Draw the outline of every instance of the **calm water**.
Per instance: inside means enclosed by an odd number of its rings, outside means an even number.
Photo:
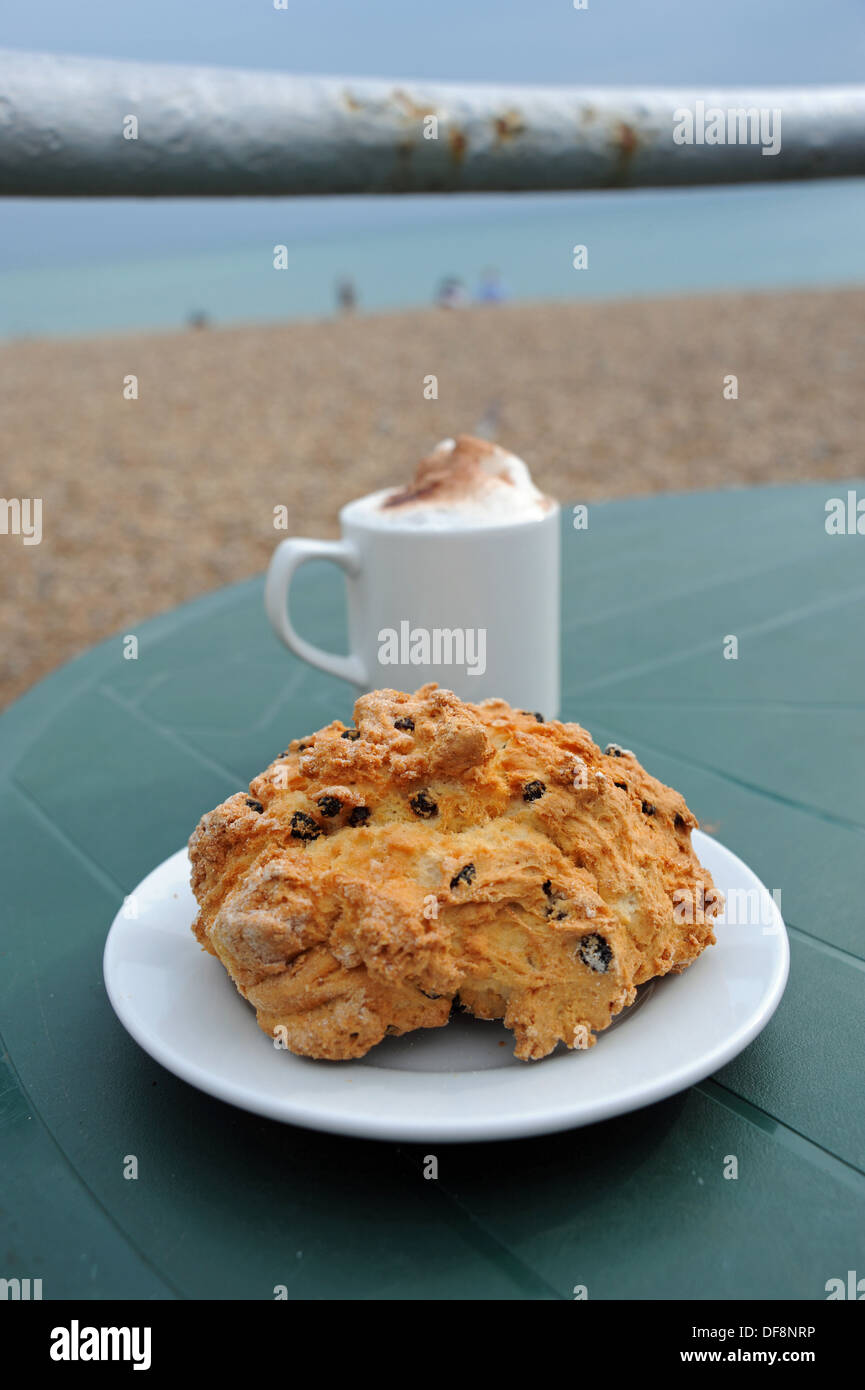
[[[865,284],[865,180],[743,189],[567,195],[544,199],[474,200],[463,212],[457,199],[436,208],[434,217],[383,202],[352,231],[350,207],[344,204],[315,230],[285,235],[282,223],[266,224],[258,242],[220,251],[211,244],[219,229],[208,222],[209,245],[196,252],[86,260],[64,252],[62,233],[44,263],[0,271],[0,336],[75,334],[182,326],[191,312],[204,312],[216,323],[324,316],[333,313],[335,277],[347,274],[355,281],[363,310],[387,310],[429,303],[442,277],[458,275],[472,292],[484,267],[496,266],[512,299],[604,298],[740,288],[771,288]],[[273,270],[273,245],[279,240],[288,246],[288,270]],[[577,242],[588,247],[588,269],[577,271],[572,267],[572,249]],[[192,213],[209,216],[203,199]]]

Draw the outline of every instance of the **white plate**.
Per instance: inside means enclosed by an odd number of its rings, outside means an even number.
[[[743,862],[704,833],[694,831],[694,848],[729,901],[725,916],[747,923],[719,922],[717,940],[684,974],[650,982],[588,1052],[570,1052],[561,1047],[543,1062],[517,1062],[512,1055],[513,1039],[503,1026],[459,1015],[443,1028],[386,1039],[362,1060],[317,1063],[277,1049],[258,1027],[252,1009],[237,992],[219,961],[201,950],[189,929],[197,909],[188,883],[189,863],[184,848],[146,876],[114,921],[104,949],[104,976],[109,998],[121,1022],[146,1052],[170,1071],[205,1092],[249,1111],[315,1129],[363,1137],[407,1141],[492,1140],[552,1132],[585,1125],[644,1106],[673,1094],[714,1072],[751,1042],[773,1014],[786,984],[789,954],[786,930],[773,898]],[[737,891],[735,915],[730,906],[730,890]]]

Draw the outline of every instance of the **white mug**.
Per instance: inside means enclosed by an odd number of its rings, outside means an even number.
[[[460,525],[449,528],[423,528],[378,521],[360,499],[340,511],[342,539],[334,542],[297,538],[284,540],[273,554],[266,581],[265,608],[275,632],[294,653],[317,668],[344,679],[362,691],[385,687],[410,691],[431,680],[471,702],[498,696],[516,707],[555,718],[560,705],[560,508],[555,503],[543,517],[486,525]],[[301,564],[312,559],[332,560],[346,572],[350,655],[332,654],[303,639],[293,628],[288,609],[291,579]]]

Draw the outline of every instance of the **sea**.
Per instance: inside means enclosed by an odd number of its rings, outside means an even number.
[[[4,203],[5,236],[0,242],[0,338],[15,338],[183,329],[193,320],[217,325],[331,317],[336,311],[336,284],[347,277],[354,287],[359,312],[386,312],[431,304],[446,278],[459,280],[469,301],[492,270],[503,296],[516,302],[680,295],[725,290],[774,290],[865,285],[865,179],[706,189],[613,191],[573,194],[361,199],[173,201],[162,205],[156,200]]]

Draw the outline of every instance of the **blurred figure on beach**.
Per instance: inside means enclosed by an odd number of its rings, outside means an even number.
[[[447,276],[441,282],[436,293],[435,302],[440,308],[451,309],[464,307],[468,302],[468,297],[464,284],[457,276]]]
[[[477,302],[490,304],[505,302],[508,296],[497,268],[489,267],[482,271],[476,295]]]
[[[344,315],[353,314],[357,306],[357,292],[353,281],[350,277],[344,276],[337,280],[336,289],[336,298],[338,312]]]

